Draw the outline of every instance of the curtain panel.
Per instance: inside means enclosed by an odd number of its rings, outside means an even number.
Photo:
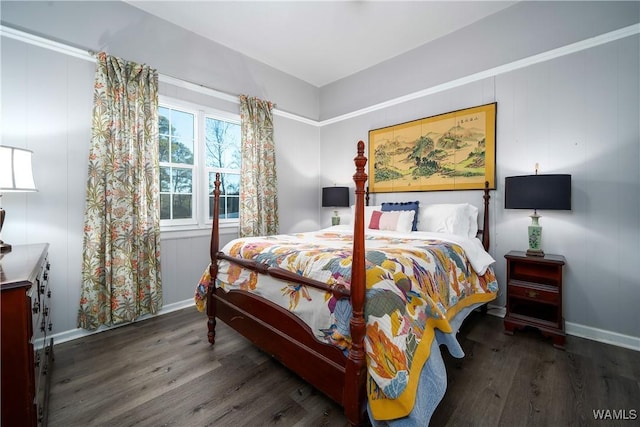
[[[271,102],[241,95],[240,100],[241,122],[241,155],[242,159],[240,193],[240,222],[239,233],[241,237],[277,234],[279,229],[278,216],[275,147],[273,136],[273,106]]]
[[[102,325],[110,326],[132,321],[141,315],[157,313],[162,304],[160,261],[158,119],[158,72],[147,66],[125,61],[102,52],[97,55],[96,77],[94,85],[94,101],[86,196],[83,253],[81,298],[78,316],[78,327],[93,330]]]

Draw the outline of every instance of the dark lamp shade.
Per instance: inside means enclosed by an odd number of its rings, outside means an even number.
[[[322,189],[322,207],[349,207],[349,187],[333,187],[326,187]]]
[[[536,175],[514,176],[505,178],[505,209],[511,209],[558,210],[571,210],[571,175],[565,174],[547,174],[543,175]]]

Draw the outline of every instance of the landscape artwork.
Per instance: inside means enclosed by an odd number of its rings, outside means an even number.
[[[495,189],[496,102],[484,105],[425,118],[405,123],[369,131],[369,191],[373,193],[388,192],[458,190],[483,189],[487,180],[490,189]]]

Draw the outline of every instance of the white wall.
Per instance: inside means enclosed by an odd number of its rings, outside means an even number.
[[[149,63],[162,73],[231,93],[247,93],[275,101],[280,109],[323,122],[319,126],[280,116],[275,117],[281,227],[282,232],[309,230],[329,223],[331,212],[320,207],[320,186],[338,184],[351,185],[356,140],[367,140],[369,130],[489,102],[498,101],[497,150],[497,189],[492,195],[492,253],[497,260],[496,269],[504,292],[504,253],[526,247],[527,213],[502,209],[504,176],[530,172],[537,161],[545,172],[560,172],[573,174],[573,210],[569,212],[543,212],[544,250],[567,256],[564,308],[568,332],[640,348],[640,286],[635,269],[640,251],[640,211],[639,38],[636,31],[632,36],[460,85],[343,120],[335,117],[454,81],[474,73],[526,59],[575,42],[580,42],[640,22],[640,10],[638,2],[558,2],[519,3],[490,19],[323,88],[318,89],[118,2],[1,2],[2,24],[85,48],[102,49],[127,59]],[[25,195],[4,195],[2,202],[8,213],[3,239],[14,244],[49,240],[52,244],[52,286],[56,289],[54,319],[57,334],[75,328],[76,305],[79,297],[81,233],[94,64],[2,37],[2,143],[32,148],[40,193]],[[207,235],[185,239],[165,235],[162,242],[165,304],[191,299],[194,283],[207,261],[208,239]],[[482,199],[471,191],[376,195],[373,203],[417,198],[423,203]],[[164,94],[199,98],[231,112],[236,106],[167,85],[161,85]],[[467,52],[471,40],[490,42],[492,48],[480,57],[446,52]]]
[[[34,178],[40,191],[29,194],[5,194],[0,200],[7,213],[2,239],[15,245],[42,242],[50,242],[53,332],[57,342],[81,334],[75,327],[80,293],[85,192],[95,69],[93,62],[15,39],[6,35],[1,38],[2,144],[27,148],[33,151]],[[145,62],[158,69],[159,73],[202,85],[230,94],[247,94],[276,102],[278,111],[293,110],[297,115],[276,114],[274,118],[274,136],[276,144],[280,219],[280,230],[285,233],[319,228],[319,127],[303,116],[317,117],[318,101],[317,88],[160,20],[141,14],[139,10],[119,2],[4,2],[0,3],[2,24],[72,46],[105,51],[132,61]],[[161,233],[163,300],[166,309],[178,308],[192,302],[195,286],[209,259],[209,229],[186,233]],[[239,114],[239,105],[196,90],[161,82],[160,94]],[[222,245],[237,235],[237,230],[231,229],[221,236]]]
[[[348,181],[353,167],[349,168],[358,138],[367,141],[369,130],[491,102],[497,102],[497,190],[492,193],[492,254],[496,260],[496,270],[501,288],[498,304],[505,305],[505,255],[509,250],[524,250],[528,245],[526,237],[529,213],[517,210],[505,210],[503,189],[505,176],[533,173],[535,162],[540,163],[542,173],[568,173],[572,175],[573,211],[540,211],[544,252],[563,254],[566,258],[564,297],[564,313],[568,333],[616,343],[640,350],[640,283],[636,270],[640,258],[640,38],[637,25],[630,36],[513,70],[399,103],[390,102],[388,106],[344,120],[331,121],[321,129],[322,182]],[[473,199],[481,206],[478,193],[456,192],[375,194],[372,202],[411,200],[432,203]],[[616,4],[611,15],[599,4],[600,18],[610,32],[640,21],[638,2],[622,5],[628,12],[622,15]],[[360,96],[354,108],[362,109],[380,103],[378,92],[385,92],[386,81],[394,79],[394,74],[379,76],[374,68],[360,73],[367,86],[381,89],[371,94],[369,106]],[[580,28],[593,17],[593,4],[587,4],[585,20],[577,3],[565,26],[565,36],[571,27]],[[408,63],[404,57],[396,59],[415,74],[428,75],[432,68],[422,62]],[[417,93],[445,84],[446,80],[434,84],[414,87]],[[337,82],[343,94],[355,90],[346,82]],[[442,40],[454,52],[464,48]],[[382,66],[390,71],[396,65],[392,60]],[[488,69],[510,63],[485,64]],[[514,29],[513,39],[525,37]],[[504,10],[514,19],[513,9]],[[363,81],[356,81],[355,86],[360,89]],[[471,66],[469,76],[477,71]],[[328,104],[323,97],[322,109]],[[323,213],[324,222],[330,213]],[[456,79],[466,76],[455,74]]]

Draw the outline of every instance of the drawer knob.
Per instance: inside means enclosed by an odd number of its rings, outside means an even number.
[[[537,298],[539,294],[539,292],[531,290],[527,290],[526,293],[526,295],[530,298]]]

